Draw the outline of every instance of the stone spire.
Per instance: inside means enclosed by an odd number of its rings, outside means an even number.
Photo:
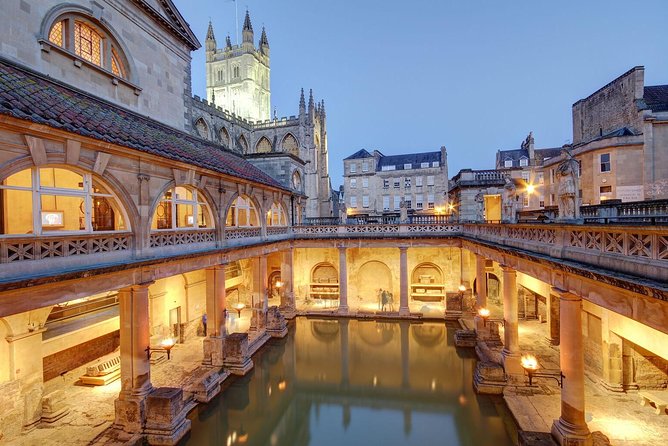
[[[263,25],[261,36],[259,42],[259,48],[262,53],[267,56],[269,56],[269,44],[264,26]]]
[[[314,101],[312,89],[310,89],[309,99],[308,106],[308,112],[309,120],[313,120],[315,106]]]
[[[325,103],[324,98],[321,102],[321,113],[323,120],[326,116],[325,107]]]
[[[216,48],[216,42],[214,33],[212,23],[213,22],[209,21],[205,42],[206,51],[209,52],[215,52]]]
[[[251,22],[250,15],[248,10],[246,10],[245,20],[244,21],[242,33],[243,37],[243,43],[246,44],[250,43],[252,46],[253,42],[253,38],[254,34]]]
[[[299,105],[299,114],[300,116],[304,116],[306,112],[306,106],[304,94],[304,90],[302,87],[301,91]]]

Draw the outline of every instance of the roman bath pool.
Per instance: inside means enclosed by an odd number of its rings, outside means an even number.
[[[314,319],[301,317],[292,322],[288,336],[281,340],[273,340],[254,357],[255,369],[246,376],[235,380],[210,404],[200,406],[191,413],[192,431],[184,441],[188,446],[231,445],[482,445],[504,446],[512,444],[502,417],[496,410],[504,405],[502,401],[475,394],[471,386],[475,360],[472,352],[454,348],[453,340],[455,326],[436,322],[413,323],[405,322],[385,322],[342,319]]]

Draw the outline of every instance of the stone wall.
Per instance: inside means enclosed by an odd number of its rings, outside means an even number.
[[[630,347],[624,349],[624,366],[631,365],[633,381],[641,388],[652,389],[666,389],[668,386],[668,360],[665,359],[637,345],[625,340],[625,347]]]
[[[62,373],[72,370],[84,364],[114,351],[120,344],[120,332],[117,330],[113,332],[51,355],[47,356],[43,358],[43,378],[44,382],[57,377]]]
[[[582,330],[584,349],[585,369],[599,377],[603,375],[602,352],[602,342],[601,319],[589,313],[583,312]]]

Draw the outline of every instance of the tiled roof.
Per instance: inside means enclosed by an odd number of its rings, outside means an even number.
[[[651,110],[655,112],[668,111],[668,85],[661,85],[659,86],[652,86],[644,87],[644,100],[647,105]]]
[[[224,149],[220,146],[165,125],[158,122],[49,79],[27,69],[18,67],[0,57],[0,113],[103,141],[138,150],[172,160],[186,163],[243,179],[283,189],[277,181],[241,157]]]
[[[499,159],[500,165],[496,168],[505,168],[505,160],[510,160],[514,161],[512,167],[519,167],[519,160],[523,157],[529,160],[528,149],[512,149],[510,150],[499,150]],[[534,149],[534,157],[538,160],[542,160],[554,157],[559,156],[561,149],[559,148],[547,148],[543,149]]]
[[[421,163],[426,162],[430,163],[430,167],[432,162],[439,162],[440,166],[441,156],[441,151],[435,152],[428,152],[408,154],[394,155],[384,156],[380,158],[377,166],[377,170],[381,171],[383,166],[395,166],[395,170],[403,170],[405,164],[411,164],[413,168],[419,168]]]
[[[364,149],[361,149],[345,159],[346,160],[369,158],[373,156],[366,150]]]

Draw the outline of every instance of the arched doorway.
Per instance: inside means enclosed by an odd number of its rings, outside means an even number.
[[[398,290],[393,289],[393,282],[391,270],[385,263],[378,261],[368,261],[362,265],[356,275],[357,281],[356,285],[359,302],[360,307],[372,311],[393,311],[398,309]],[[383,306],[383,290],[387,293],[385,299],[385,306]],[[368,279],[373,277],[373,281]],[[351,304],[351,298],[348,303]]]

